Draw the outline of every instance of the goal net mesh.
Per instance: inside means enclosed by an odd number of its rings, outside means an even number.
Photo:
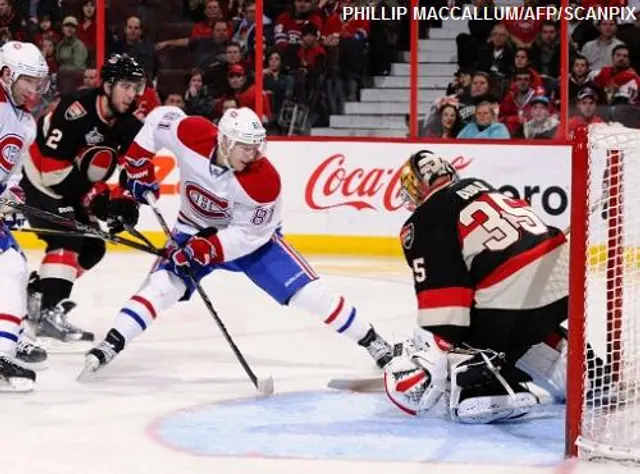
[[[640,244],[640,131],[626,128],[616,124],[599,124],[589,127],[588,138],[587,202],[585,308],[584,322],[585,336],[583,347],[583,405],[577,444],[579,457],[586,459],[594,458],[640,462],[640,394],[638,381],[640,377],[640,323],[637,323],[636,310],[640,313],[640,269],[638,255]]]

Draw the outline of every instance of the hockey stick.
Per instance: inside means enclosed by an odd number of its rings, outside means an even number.
[[[213,318],[241,365],[253,384],[260,393],[267,396],[274,393],[274,385],[272,376],[265,379],[258,379],[246,360],[234,342],[220,318],[207,295],[197,280],[191,268],[187,265],[187,273],[192,283],[202,299],[210,314]],[[157,206],[157,202],[153,194],[149,191],[145,196],[158,222],[166,236],[176,245],[180,247],[174,238],[165,220]]]
[[[38,228],[30,228],[26,228],[12,229],[11,232],[14,233],[35,233],[43,235],[48,235],[70,237],[78,237],[91,238],[101,240],[101,238],[93,235],[89,235],[82,232],[78,232],[71,230],[67,231],[63,230],[52,229]]]
[[[0,197],[0,205],[8,206],[21,212],[28,215],[33,215],[68,228],[72,231],[101,239],[105,241],[125,246],[161,257],[165,256],[164,252],[160,249],[147,246],[126,238],[111,234],[101,229],[93,227],[65,217],[15,201]]]

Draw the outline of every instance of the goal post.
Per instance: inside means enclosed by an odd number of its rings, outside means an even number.
[[[570,255],[569,338],[567,377],[566,455],[586,459],[603,459],[640,462],[640,378],[640,322],[636,325],[636,305],[640,319],[640,269],[637,256],[640,245],[640,131],[613,124],[596,124],[576,130],[572,145],[571,212]]]

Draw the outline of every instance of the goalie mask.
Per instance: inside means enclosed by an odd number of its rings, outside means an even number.
[[[421,150],[411,156],[402,167],[400,175],[401,187],[401,196],[404,206],[412,211],[423,203],[431,194],[453,182],[458,180],[458,175],[454,167],[446,160],[432,152],[427,150]]]

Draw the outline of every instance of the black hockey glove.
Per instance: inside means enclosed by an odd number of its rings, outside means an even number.
[[[82,196],[80,201],[83,208],[89,216],[93,216],[100,220],[106,220],[108,216],[108,211],[110,196],[110,191],[106,183],[102,182],[96,182],[89,191]]]
[[[118,233],[123,231],[125,225],[134,226],[137,224],[139,217],[139,206],[129,191],[124,190],[120,187],[116,187],[111,194],[111,198],[108,205],[108,223],[111,233]]]

